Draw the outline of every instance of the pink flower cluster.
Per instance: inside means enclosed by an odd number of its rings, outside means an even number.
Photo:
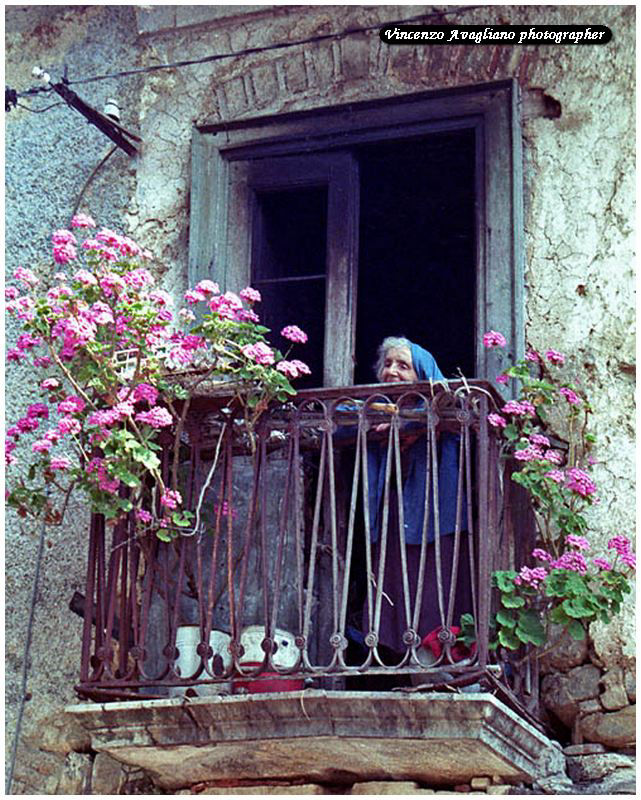
[[[546,477],[558,484],[564,483],[565,477],[563,471],[557,469],[553,469],[545,472],[545,477]]]
[[[95,473],[99,488],[104,491],[114,495],[118,492],[120,485],[120,481],[109,477],[104,460],[96,457],[90,461],[85,470],[89,475]]]
[[[561,395],[565,397],[568,403],[572,405],[577,405],[581,404],[581,398],[572,390],[566,387],[562,387],[559,391]]]
[[[289,361],[283,360],[276,365],[276,369],[288,377],[294,379],[302,375],[307,375],[311,374],[310,368],[302,361],[296,359]]]
[[[256,342],[258,343],[244,345],[241,349],[244,356],[248,359],[262,365],[270,365],[274,363],[275,359],[273,351],[264,342]]]
[[[490,330],[483,335],[483,343],[486,348],[502,347],[506,347],[506,340],[503,334],[494,330]]]
[[[524,448],[515,450],[514,454],[514,458],[518,460],[527,462],[530,461],[544,459],[544,452],[538,446],[529,445]]]
[[[587,472],[577,467],[572,467],[567,472],[566,484],[568,488],[584,497],[590,496],[596,491],[596,487]]]
[[[146,424],[156,429],[170,426],[173,422],[172,415],[166,409],[156,406],[147,411],[138,412],[135,416],[136,421]]]
[[[497,428],[506,428],[507,422],[505,418],[499,414],[495,413],[490,413],[487,418],[490,425]]]
[[[565,362],[565,355],[553,349],[547,350],[545,355],[547,359],[550,363],[555,365],[562,366]]]
[[[77,252],[76,248],[77,242],[76,238],[72,232],[67,230],[62,229],[54,232],[52,236],[53,250],[54,261],[59,264],[66,264],[74,260],[77,256]]]
[[[536,410],[533,404],[527,400],[520,401],[514,400],[510,400],[503,406],[502,411],[505,413],[517,416],[529,416],[534,415]]]
[[[307,334],[296,325],[288,325],[283,328],[280,333],[285,338],[296,343],[305,343],[309,340]]]
[[[535,589],[537,589],[546,578],[548,574],[546,568],[540,567],[530,568],[526,566],[523,566],[518,574],[514,579],[514,583],[518,585],[525,584]]]
[[[247,287],[240,291],[239,295],[241,299],[250,304],[254,304],[261,301],[261,295],[259,291],[251,287]]]
[[[586,551],[590,549],[590,545],[587,539],[584,537],[573,534],[569,534],[566,538],[566,543],[581,550],[585,550]]]
[[[636,569],[636,556],[632,550],[630,540],[621,535],[619,535],[612,538],[608,541],[608,548],[616,550],[618,556],[625,565],[633,569]]]
[[[176,509],[178,505],[182,503],[182,497],[180,492],[166,488],[163,493],[160,499],[160,503],[164,506],[169,509]]]
[[[565,569],[577,572],[583,575],[587,573],[588,565],[586,560],[582,553],[574,551],[571,551],[564,553],[557,559],[550,562],[550,567],[557,569]]]

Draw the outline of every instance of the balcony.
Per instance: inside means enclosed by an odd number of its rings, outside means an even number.
[[[81,673],[77,690],[81,697],[99,700],[265,691],[310,686],[337,688],[385,685],[384,677],[398,685],[483,684],[508,693],[529,712],[536,713],[535,682],[490,652],[491,574],[528,552],[532,533],[526,510],[513,486],[502,477],[497,442],[486,416],[500,399],[485,382],[468,383],[369,386],[301,391],[292,403],[263,414],[251,438],[239,410],[229,406],[230,397],[197,397],[189,410],[178,460],[168,448],[164,453],[164,474],[177,469],[186,506],[197,512],[193,529],[176,530],[170,543],[151,536],[136,539],[127,521],[108,532],[100,516],[91,523]],[[422,519],[400,498],[409,469],[418,475],[412,502],[424,505]],[[473,645],[458,644],[451,627],[460,625],[461,611],[471,616]],[[418,521],[423,542],[408,544],[398,533]],[[420,644],[429,632],[436,644]],[[431,619],[430,630],[421,629],[423,618]]]
[[[189,747],[228,743],[240,773],[252,777],[237,761],[249,738],[277,747],[265,762],[299,735],[329,735],[345,727],[342,737],[391,736],[379,714],[394,718],[411,707],[411,735],[400,725],[395,737],[433,737],[440,743],[469,735],[489,751],[486,774],[524,775],[549,743],[538,718],[538,675],[526,651],[509,657],[491,647],[492,571],[523,562],[532,548],[534,532],[528,506],[499,456],[499,444],[487,417],[502,400],[487,383],[476,381],[444,384],[380,385],[301,391],[290,404],[268,410],[251,431],[230,396],[203,396],[192,400],[177,454],[168,441],[163,460],[164,475],[177,474],[186,507],[195,512],[193,528],[170,531],[170,542],[151,534],[138,539],[129,520],[108,530],[100,516],[92,518],[85,596],[75,598],[85,617],[78,696],[102,704],[73,707],[103,749],[131,763],[144,765],[151,749]],[[304,733],[290,728],[298,702],[322,716]],[[186,707],[199,732],[187,740],[178,718]],[[411,748],[403,755],[401,774],[413,776]],[[528,744],[519,756],[515,730],[527,730]],[[172,788],[174,761],[164,765],[165,786]],[[290,774],[311,775],[316,767],[311,762]],[[357,771],[374,777],[382,773],[362,766]],[[445,757],[441,780],[450,778]],[[362,706],[361,722],[350,715]],[[277,774],[265,765],[261,777]],[[488,735],[503,745],[488,746]]]

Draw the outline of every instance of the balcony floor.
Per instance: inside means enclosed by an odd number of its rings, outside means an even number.
[[[205,781],[258,783],[264,779],[342,784],[366,780],[411,780],[431,785],[462,783],[479,774],[528,781],[565,771],[562,749],[490,694],[409,693],[306,690],[280,693],[70,705],[65,712],[91,735],[92,747],[126,764],[146,769],[161,787],[171,790]]]

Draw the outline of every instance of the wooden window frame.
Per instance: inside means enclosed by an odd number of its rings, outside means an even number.
[[[189,284],[211,277],[227,289],[239,290],[249,268],[252,228],[250,204],[238,201],[234,172],[240,164],[253,165],[248,173],[269,169],[269,160],[284,157],[302,157],[341,151],[358,144],[397,140],[441,131],[474,128],[476,136],[476,220],[475,225],[477,288],[475,325],[476,377],[493,380],[504,368],[524,355],[523,186],[519,86],[514,80],[447,89],[359,103],[197,127],[193,132],[189,257]],[[356,288],[357,236],[357,207],[348,204],[347,227],[340,240],[345,253],[342,272],[344,313],[338,323],[346,327],[332,328],[326,323],[326,331],[344,331],[345,336],[325,340],[325,359],[331,353],[333,366],[326,366],[324,385],[348,385],[352,383]],[[486,350],[482,344],[482,334],[490,328],[502,331],[509,345],[503,350]],[[229,253],[240,245],[248,264],[244,275],[237,262]]]

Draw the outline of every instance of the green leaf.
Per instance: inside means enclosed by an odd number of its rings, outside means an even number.
[[[173,523],[177,526],[182,527],[189,527],[191,523],[189,518],[194,516],[190,512],[186,512],[174,511],[171,518]]]
[[[521,642],[514,633],[504,628],[499,630],[498,635],[498,639],[501,645],[511,650],[516,650],[521,646]]]
[[[510,593],[516,591],[516,587],[514,583],[514,579],[517,575],[516,571],[510,570],[504,571],[495,571],[492,577],[493,585],[497,587],[502,593]]]
[[[519,438],[519,431],[517,427],[512,422],[504,428],[503,433],[504,437],[510,441],[514,441]]]
[[[563,601],[562,606],[566,614],[571,618],[578,619],[594,616],[595,610],[590,602],[589,598],[579,597],[574,598],[567,598]]]
[[[156,533],[157,538],[164,542],[170,542],[172,539],[170,532],[166,529],[159,529]]]
[[[128,470],[122,465],[117,465],[109,470],[112,475],[122,481],[127,486],[131,488],[138,488],[141,484],[140,479]]]
[[[496,614],[496,622],[508,628],[512,629],[516,626],[517,620],[513,612],[507,612],[504,610],[499,610]]]
[[[577,620],[572,620],[567,626],[567,630],[569,634],[574,640],[579,641],[583,640],[586,635],[586,631],[582,623]]]
[[[537,612],[531,609],[525,611],[519,612],[516,634],[523,642],[532,644],[539,646],[545,643],[546,639],[546,632]]]
[[[501,601],[502,605],[506,608],[522,608],[525,604],[525,600],[522,596],[507,594],[509,595],[503,594],[501,597]]]

